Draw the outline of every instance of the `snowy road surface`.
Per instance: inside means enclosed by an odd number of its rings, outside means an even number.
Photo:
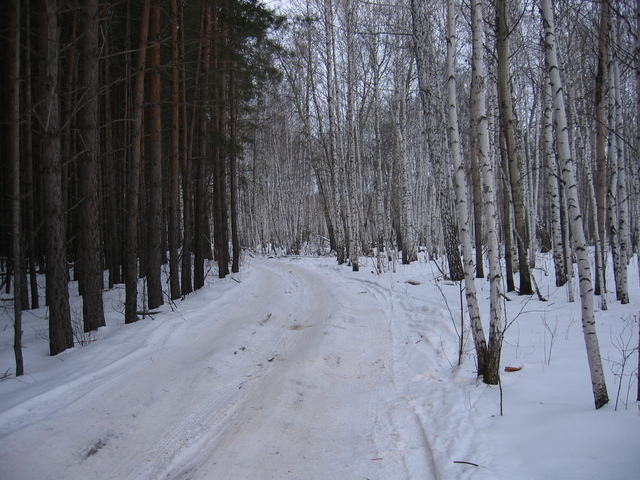
[[[393,349],[387,292],[343,279],[332,272],[269,259],[253,259],[251,273],[229,291],[211,301],[198,303],[193,297],[178,306],[178,312],[167,311],[173,318],[137,333],[148,335],[142,347],[132,348],[120,359],[108,364],[108,342],[77,353],[87,355],[86,362],[98,370],[70,373],[68,382],[21,403],[17,394],[16,405],[3,413],[0,434],[4,433],[0,446],[0,477],[6,479],[358,479],[431,478],[431,457],[425,450],[421,426],[405,402],[398,401],[393,372]],[[54,368],[65,369],[64,361]]]
[[[536,279],[549,301],[510,294],[504,305],[507,328],[501,364],[522,367],[517,373],[503,373],[500,387],[486,385],[476,379],[474,350],[465,320],[462,365],[458,366],[461,286],[442,277],[443,266],[423,260],[375,274],[374,259],[363,258],[360,273],[337,265],[334,258],[266,258],[247,255],[240,274],[221,280],[208,275],[204,288],[132,325],[123,325],[123,286],[104,292],[107,325],[88,339],[92,341],[51,358],[48,354],[46,307],[22,313],[26,375],[0,380],[0,480],[270,480],[432,480],[631,480],[640,472],[640,402],[635,402],[639,297],[624,305],[612,301],[608,311],[597,311],[598,330],[611,403],[595,411],[580,324],[580,302],[567,303],[565,288],[555,288],[547,256],[537,258]],[[13,371],[11,300],[0,295],[0,373]],[[485,279],[475,280],[483,313],[489,311],[488,286]],[[74,283],[70,284],[72,319],[80,319],[81,303]],[[630,288],[640,292],[638,277],[631,276]]]

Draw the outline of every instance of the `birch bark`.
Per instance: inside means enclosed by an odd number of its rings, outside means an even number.
[[[504,133],[505,151],[508,163],[507,169],[513,207],[518,256],[518,264],[520,279],[519,294],[526,295],[533,293],[528,256],[529,242],[524,205],[524,191],[526,180],[520,173],[520,160],[517,150],[511,96],[508,74],[509,44],[508,4],[507,0],[497,0],[496,5],[497,48],[498,64],[498,93],[500,109],[500,118],[501,128]]]
[[[461,151],[457,105],[455,64],[456,42],[456,20],[454,0],[447,0],[447,59],[446,63],[447,103],[449,129],[449,143],[454,169],[454,185],[456,196],[457,211],[460,241],[462,248],[466,297],[470,322],[478,359],[478,373],[484,375],[485,383],[497,383],[499,376],[487,370],[487,359],[485,360],[486,343],[477,298],[475,282],[475,269],[470,227],[470,214],[468,198],[468,188]]]
[[[617,183],[615,192],[617,209],[618,243],[619,258],[618,263],[618,274],[616,278],[616,290],[618,300],[623,304],[629,303],[628,286],[628,263],[630,251],[627,182],[624,131],[624,121],[622,111],[622,105],[619,61],[617,52],[612,52],[613,61],[611,70],[612,78],[613,101],[614,107],[613,111],[615,128],[612,136],[614,144],[616,161],[611,167],[617,169]],[[612,24],[612,33],[615,41],[619,42],[615,20]]]
[[[545,82],[545,86],[543,124],[543,151],[548,172],[547,186],[548,190],[550,209],[552,245],[555,271],[556,286],[560,287],[567,283],[567,272],[564,255],[564,251],[560,210],[560,198],[557,160],[553,147],[553,119],[551,86],[549,82]]]
[[[477,129],[478,161],[481,171],[483,187],[483,212],[485,220],[485,232],[487,244],[487,255],[489,266],[490,298],[490,320],[489,343],[487,349],[487,367],[485,371],[485,382],[490,383],[499,381],[499,366],[503,335],[501,298],[502,294],[502,275],[500,261],[500,250],[498,238],[498,216],[496,183],[491,158],[489,127],[486,101],[487,93],[485,72],[484,55],[485,48],[483,0],[472,0],[472,29],[473,47],[472,54],[474,82],[477,89],[475,97],[476,101],[473,106],[475,112],[473,116],[478,121],[471,127]]]
[[[541,9],[543,24],[547,67],[552,91],[556,122],[556,135],[558,155],[562,166],[563,177],[568,206],[568,214],[570,218],[579,272],[580,293],[582,308],[582,324],[586,347],[596,410],[609,402],[596,331],[590,261],[584,230],[583,219],[579,203],[574,161],[572,157],[569,141],[569,135],[563,89],[561,80],[558,60],[554,17],[551,0],[541,0]]]

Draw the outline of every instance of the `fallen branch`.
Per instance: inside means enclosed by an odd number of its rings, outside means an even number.
[[[452,463],[457,464],[464,464],[473,466],[478,467],[479,467],[479,465],[475,463],[464,461],[455,461]]]

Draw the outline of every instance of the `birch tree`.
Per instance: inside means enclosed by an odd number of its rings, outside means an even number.
[[[607,95],[608,39],[609,5],[609,0],[600,0],[600,17],[598,35],[598,69],[596,77],[595,94],[596,109],[595,113],[596,125],[596,177],[595,192],[597,225],[600,246],[596,253],[596,265],[601,272],[606,270],[606,246],[607,242],[606,225],[607,160],[606,153],[607,123]],[[606,283],[599,280],[605,276],[599,273],[596,277],[595,293],[606,296]]]
[[[461,242],[464,269],[465,291],[473,338],[475,343],[478,362],[478,373],[484,375],[485,383],[497,383],[500,375],[495,376],[487,367],[492,363],[487,356],[487,347],[482,325],[475,284],[475,268],[472,248],[470,226],[470,212],[468,198],[468,188],[465,173],[465,167],[462,161],[458,120],[456,85],[455,60],[457,38],[456,33],[456,20],[454,0],[447,0],[447,48],[446,73],[449,134],[449,143],[454,171],[454,182],[460,240]]]
[[[553,149],[553,112],[551,84],[545,81],[544,98],[543,127],[543,136],[542,140],[543,148],[543,153],[547,168],[547,190],[549,199],[552,249],[554,262],[555,276],[555,283],[557,287],[561,287],[567,283],[567,269],[565,264],[564,245],[562,233],[561,214],[561,201],[559,187],[559,175],[555,151]]]
[[[502,319],[502,277],[500,261],[500,248],[498,238],[498,217],[496,183],[491,154],[488,115],[486,102],[487,94],[484,53],[485,49],[483,0],[471,0],[472,13],[471,21],[472,31],[472,73],[474,77],[473,83],[476,89],[474,97],[475,101],[472,105],[474,122],[471,127],[476,131],[478,163],[481,170],[483,194],[483,211],[485,222],[485,231],[487,243],[487,256],[489,264],[490,299],[490,326],[487,356],[487,365],[484,372],[484,378],[487,383],[494,384],[499,381],[499,367],[503,336]]]
[[[610,91],[611,119],[612,132],[610,136],[612,181],[610,194],[612,203],[610,221],[612,232],[612,242],[617,242],[613,249],[614,255],[614,269],[616,284],[616,297],[623,304],[629,303],[628,286],[628,262],[630,254],[630,249],[628,215],[628,204],[624,123],[622,108],[622,103],[619,54],[616,49],[611,49],[610,54],[611,61],[609,70],[611,87]],[[616,19],[612,23],[612,36],[615,43],[620,43]]]
[[[529,235],[527,229],[524,206],[523,181],[525,177],[521,175],[519,154],[517,150],[508,70],[509,58],[509,40],[510,32],[508,18],[508,0],[496,0],[496,25],[498,69],[497,73],[501,128],[504,136],[504,147],[508,167],[507,171],[514,216],[518,256],[518,265],[520,276],[520,282],[519,293],[525,295],[533,293],[531,281],[528,256],[529,244]],[[509,235],[511,231],[505,231],[505,235]]]
[[[568,214],[570,219],[579,273],[580,294],[582,309],[582,325],[585,341],[596,410],[608,403],[608,397],[596,331],[590,261],[588,253],[588,248],[584,232],[584,221],[579,203],[575,169],[569,141],[569,133],[565,106],[565,102],[558,59],[553,8],[551,0],[541,0],[540,6],[542,15],[547,68],[552,92],[555,115],[556,129],[556,142],[559,159],[562,167],[564,187],[568,204]]]
[[[447,188],[445,171],[440,152],[436,151],[435,146],[436,142],[434,130],[437,119],[434,105],[432,104],[433,90],[429,69],[435,65],[434,59],[430,58],[427,52],[433,43],[430,11],[426,10],[427,6],[417,0],[411,0],[412,32],[418,77],[419,94],[426,127],[427,142],[430,149],[429,156],[433,167],[444,241],[449,267],[450,279],[458,281],[464,279],[464,271],[459,253],[457,228],[451,211],[449,189]]]

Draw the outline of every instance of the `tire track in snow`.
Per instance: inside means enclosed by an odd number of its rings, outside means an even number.
[[[301,314],[294,325],[299,325],[274,362],[274,369],[252,385],[253,391],[233,417],[227,429],[221,433],[207,458],[186,477],[184,470],[173,478],[265,478],[409,478],[396,468],[394,477],[384,476],[384,463],[390,461],[387,453],[383,459],[374,439],[376,427],[389,431],[389,426],[377,425],[379,405],[386,396],[391,379],[388,374],[380,375],[381,360],[388,354],[388,330],[384,325],[379,305],[369,299],[347,306],[340,297],[352,299],[358,295],[344,290],[354,288],[333,274],[325,275],[288,263],[270,262],[270,268],[283,273],[297,290],[299,302],[290,306]]]

